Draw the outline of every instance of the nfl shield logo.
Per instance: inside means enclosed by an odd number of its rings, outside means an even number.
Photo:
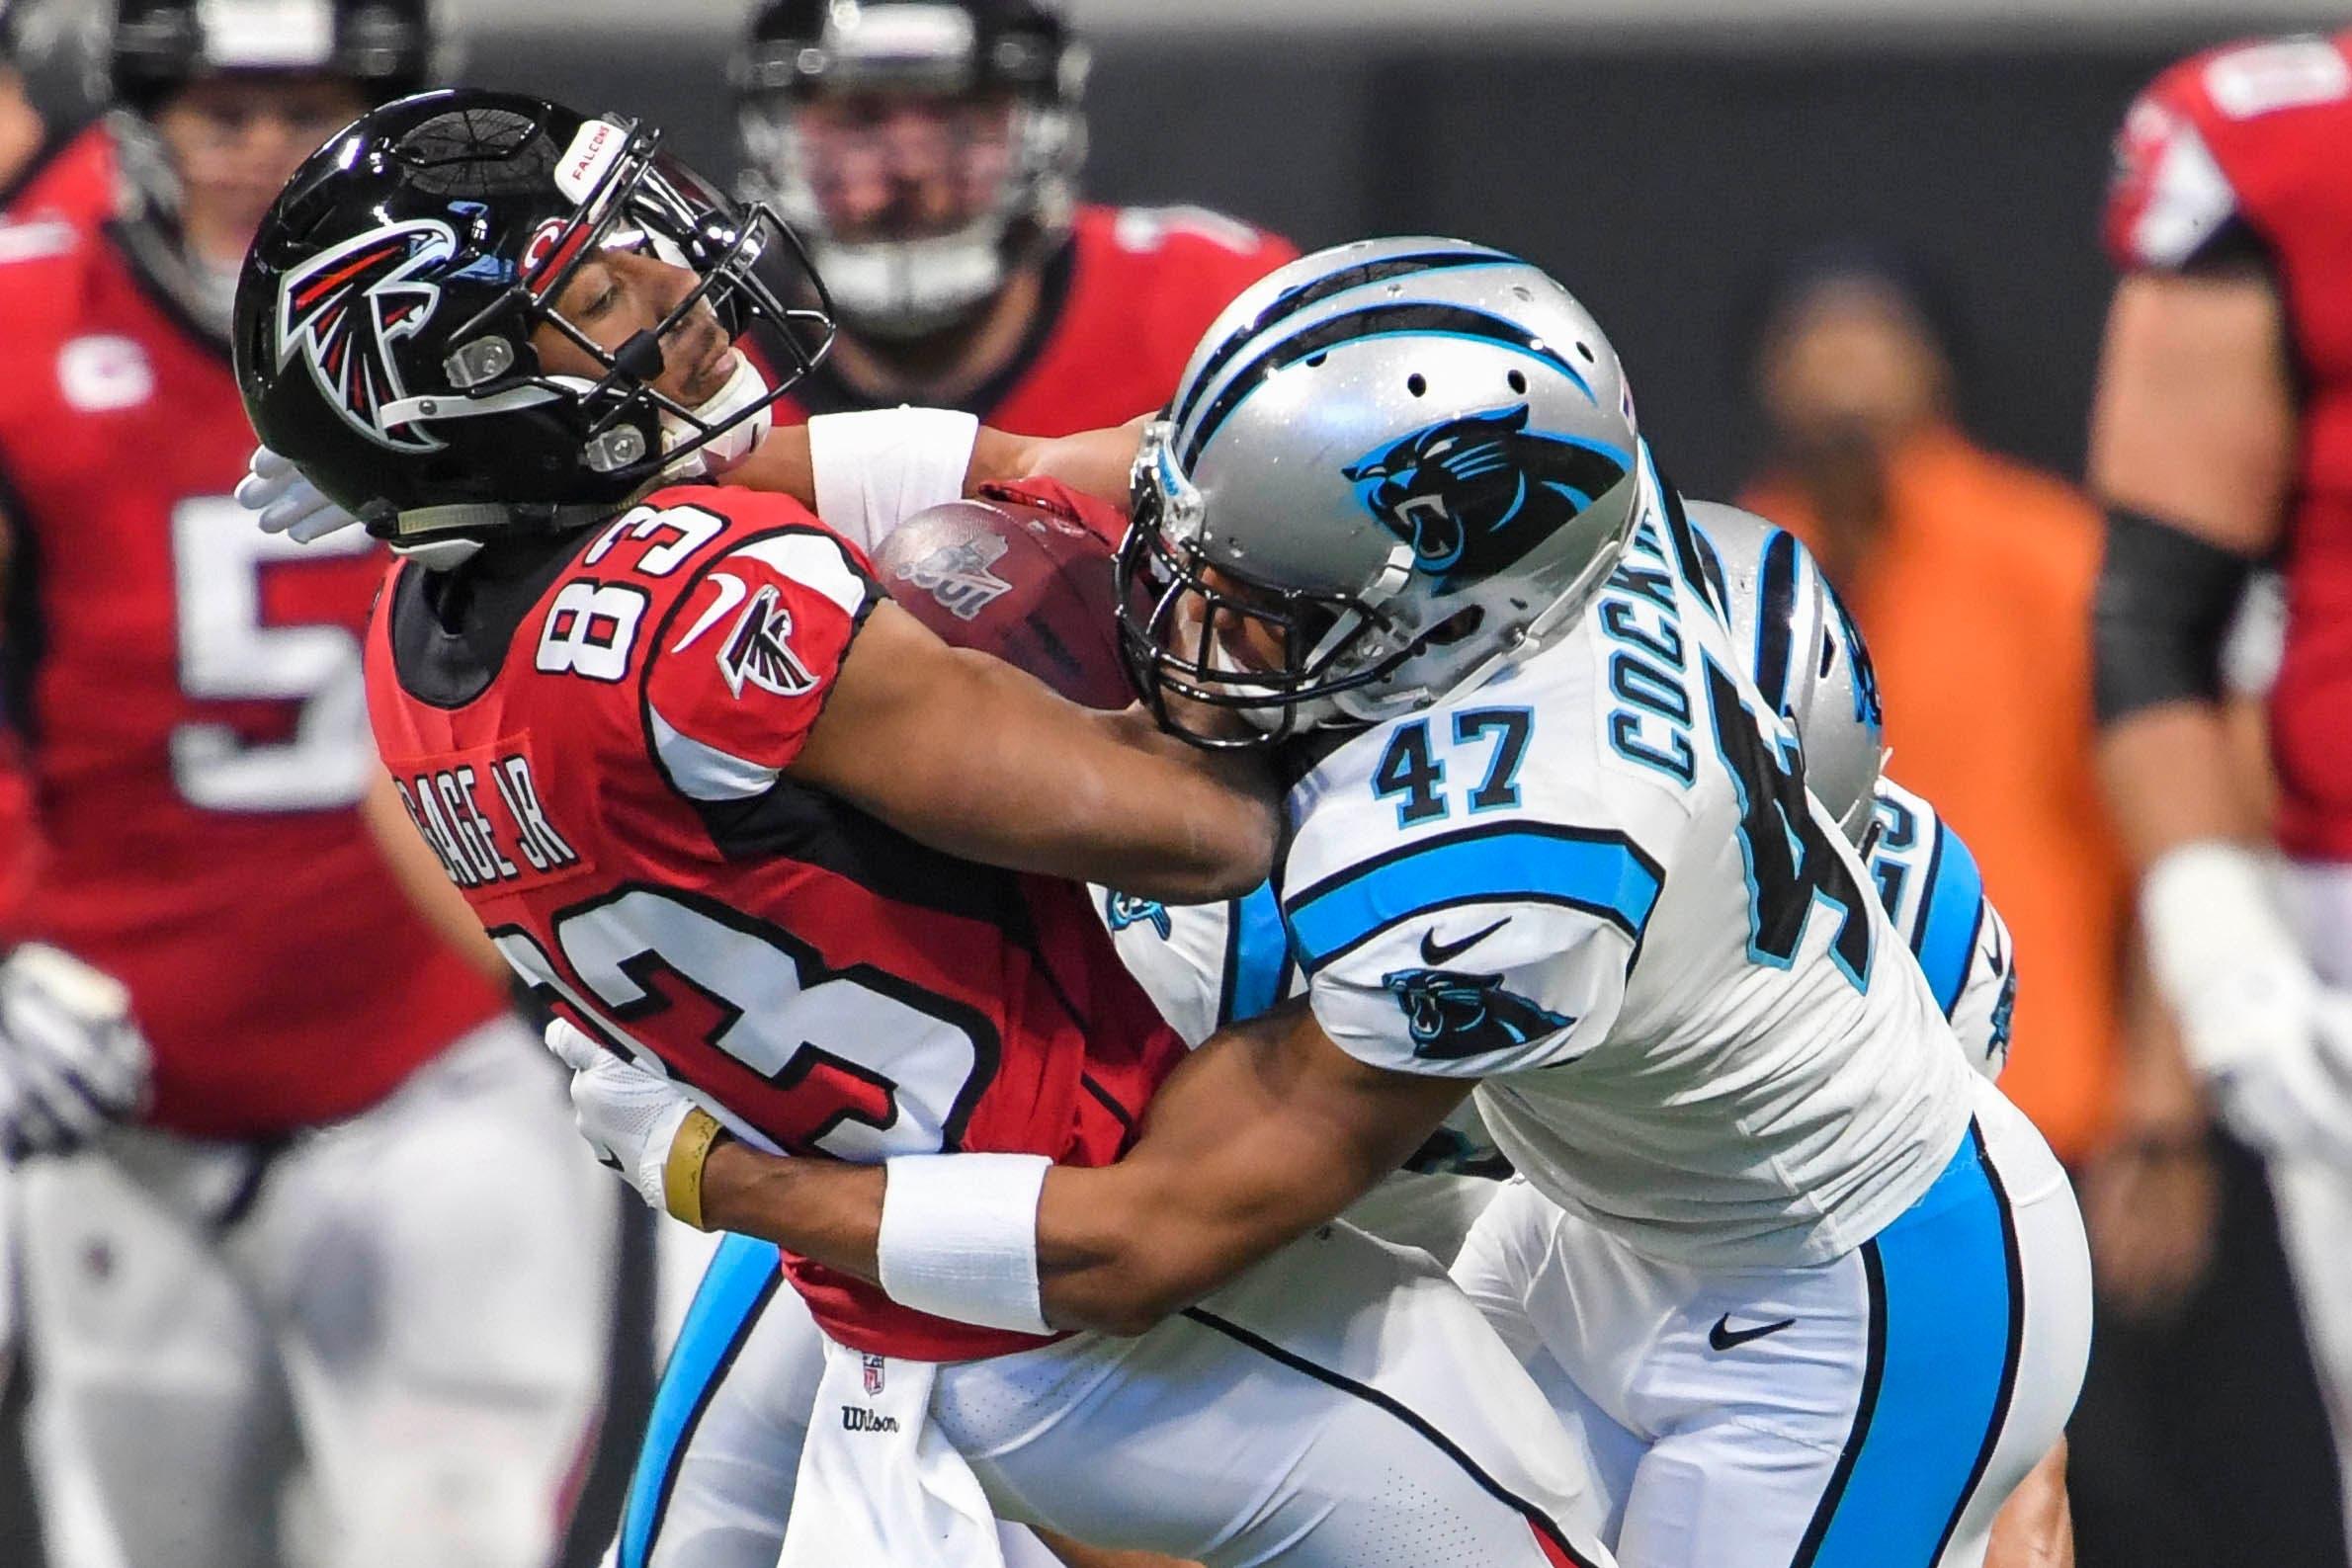
[[[862,1357],[864,1389],[869,1396],[879,1396],[883,1390],[884,1358],[877,1355],[866,1355]]]

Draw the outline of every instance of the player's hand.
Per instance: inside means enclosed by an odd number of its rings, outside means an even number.
[[[2238,1136],[2267,1154],[2323,1159],[2352,1168],[2352,996],[2329,988],[2317,976],[2276,907],[2267,865],[2253,851],[2209,841],[2172,850],[2150,867],[2142,886],[2142,911],[2152,972],[2179,1028],[2187,1056],[2208,1085],[2223,1118]]]
[[[83,1146],[111,1123],[134,1114],[145,1101],[151,1070],[149,1046],[132,1018],[128,992],[119,981],[59,949],[42,944],[18,946],[0,965],[0,1156],[14,1162],[34,1155],[64,1153]]]
[[[544,1037],[549,1050],[573,1072],[570,1090],[577,1125],[601,1163],[621,1174],[650,1207],[666,1212],[665,1169],[673,1142],[694,1105],[673,1081],[650,1072],[607,1049],[570,1023],[559,1019],[549,1025]]]
[[[358,524],[359,519],[317,490],[289,459],[262,446],[250,455],[247,476],[237,483],[232,494],[241,506],[259,514],[258,523],[264,534],[284,534],[303,544]]]

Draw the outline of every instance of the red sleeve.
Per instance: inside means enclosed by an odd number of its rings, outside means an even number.
[[[648,737],[673,784],[691,798],[709,801],[742,799],[764,792],[798,754],[820,712],[858,629],[881,594],[856,548],[819,527],[794,527],[752,537],[710,562],[687,589],[644,669]]]
[[[2305,162],[2330,167],[2340,158],[2341,107],[2352,94],[2352,69],[2340,41],[2300,38],[2232,44],[2193,56],[2160,75],[2129,109],[2115,144],[2115,166],[2103,224],[2105,244],[2118,268],[2168,271],[2191,267],[2248,226],[2261,231],[2276,194],[2289,190]]]
[[[1019,481],[983,484],[977,492],[982,497],[1030,504],[1084,527],[1116,549],[1125,535],[1129,520],[1125,510],[1050,477],[1031,477]]]

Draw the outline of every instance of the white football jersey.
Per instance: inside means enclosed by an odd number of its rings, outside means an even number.
[[[1869,870],[1899,938],[1907,944],[1972,1066],[1986,1077],[1997,1079],[2007,1061],[2018,981],[2014,945],[2006,927],[1984,891],[1981,874],[1967,845],[1924,798],[1882,777],[1876,793],[1877,832],[1870,846]]]
[[[1166,1021],[1191,1046],[1198,1046],[1219,1028],[1258,1016],[1298,989],[1299,978],[1274,889],[1268,882],[1241,898],[1216,904],[1172,907],[1097,886],[1090,889],[1095,913],[1105,923],[1119,955]]]
[[[1950,1027],[1840,831],[1805,790],[1793,736],[1763,706],[1715,612],[1687,525],[1650,506],[1627,557],[1570,631],[1514,670],[1437,707],[1384,723],[1348,740],[1290,792],[1292,843],[1279,884],[1294,950],[1319,1023],[1341,1047],[1379,1067],[1480,1079],[1476,1100],[1503,1150],[1538,1189],[1658,1258],[1702,1266],[1802,1265],[1840,1256],[1881,1229],[1930,1186],[1966,1133],[1972,1089]]]

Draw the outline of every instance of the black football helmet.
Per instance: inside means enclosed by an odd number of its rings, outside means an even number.
[[[117,231],[140,272],[206,333],[226,336],[231,277],[225,270],[195,265],[182,245],[182,183],[151,118],[175,91],[203,79],[311,76],[347,79],[371,105],[424,88],[437,65],[429,0],[115,0],[113,31],[106,50],[107,84],[114,106],[107,119],[123,171],[125,202]]]
[[[432,66],[434,37],[426,0],[118,0],[110,56],[111,85],[116,102],[144,114],[171,91],[203,76],[239,73],[300,72],[345,77],[381,99],[411,94],[426,85]]]
[[[238,283],[233,340],[238,383],[257,435],[378,535],[405,547],[587,521],[755,436],[777,397],[824,356],[834,331],[822,286],[790,230],[764,206],[741,206],[659,151],[660,132],[618,118],[593,119],[529,96],[449,90],[396,101],[362,118],[302,165],[264,221]],[[608,354],[553,308],[572,276],[599,249],[639,247],[694,274],[698,283],[663,320]],[[733,343],[755,333],[765,378],[741,353],[726,390],[693,409],[658,391],[664,340],[707,306]],[[544,326],[561,334],[604,368],[597,380],[545,373],[532,335]]]
[[[737,71],[739,124],[748,164],[747,193],[769,200],[807,241],[848,328],[867,336],[908,339],[967,320],[998,291],[1012,270],[1060,241],[1071,224],[1086,137],[1081,106],[1089,55],[1050,0],[764,0],[754,10],[750,39]],[[960,142],[950,152],[957,197],[950,216],[863,226],[842,211],[846,133],[821,134],[809,117],[827,101],[882,102],[893,98],[929,99],[941,114],[942,135]],[[1010,102],[1009,120],[978,135],[954,111],[999,100]]]

